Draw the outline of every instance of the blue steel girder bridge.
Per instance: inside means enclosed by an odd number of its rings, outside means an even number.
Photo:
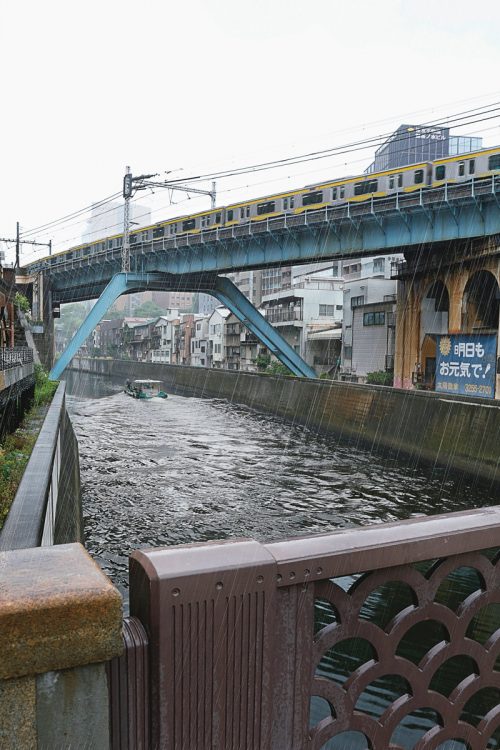
[[[52,371],[50,376],[57,378],[119,295],[148,289],[205,291],[219,298],[282,361],[296,374],[313,377],[315,373],[298,355],[231,282],[219,275],[235,271],[305,263],[324,260],[431,249],[454,242],[500,234],[500,178],[494,176],[457,184],[447,183],[438,188],[424,188],[411,192],[305,211],[299,214],[285,214],[247,223],[139,242],[131,248],[131,274],[121,273],[121,246],[79,258],[69,257],[70,251],[31,265],[28,269],[40,271],[49,277],[53,304],[100,298]]]

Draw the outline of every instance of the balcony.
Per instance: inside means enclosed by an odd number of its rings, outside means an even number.
[[[278,323],[284,323],[288,322],[301,321],[303,320],[302,311],[300,308],[281,308],[275,309],[269,308],[264,311],[266,320],[271,324]]]

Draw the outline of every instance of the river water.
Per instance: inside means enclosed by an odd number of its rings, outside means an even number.
[[[350,527],[498,504],[496,493],[464,479],[446,478],[442,469],[411,469],[363,449],[348,447],[334,437],[318,436],[307,429],[226,401],[173,395],[166,400],[138,401],[123,394],[123,384],[106,378],[69,372],[67,376],[67,403],[80,448],[83,507],[87,548],[121,591],[127,608],[127,577],[128,555],[135,548],[246,536],[265,541]],[[404,731],[400,741],[410,746],[429,724],[425,717]],[[337,679],[342,668],[323,662],[323,672]],[[382,705],[391,689],[386,685],[371,699]],[[366,747],[353,737],[349,748]],[[447,750],[463,748],[461,744],[445,744]],[[337,750],[335,742],[325,747]]]
[[[128,556],[134,548],[248,536],[264,542],[294,535],[318,533],[355,525],[365,525],[498,503],[496,496],[465,481],[444,480],[442,470],[412,470],[362,449],[347,447],[334,437],[318,436],[307,429],[226,401],[172,395],[166,400],[139,401],[123,394],[123,383],[92,375],[69,372],[66,377],[68,409],[79,441],[86,543],[90,552],[126,597]]]

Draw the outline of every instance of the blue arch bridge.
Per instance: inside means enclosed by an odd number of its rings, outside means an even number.
[[[32,264],[26,269],[29,274],[42,274],[44,287],[51,290],[53,307],[61,303],[99,298],[93,308],[50,373],[51,379],[57,379],[119,295],[148,290],[175,291],[179,290],[208,292],[220,300],[251,330],[270,351],[297,375],[315,377],[314,371],[266,320],[230,280],[220,275],[244,269],[257,269],[333,259],[402,252],[406,254],[418,249],[422,258],[426,253],[447,252],[452,244],[476,238],[487,238],[500,233],[500,179],[493,177],[385,197],[313,210],[295,215],[283,215],[249,223],[134,244],[131,254],[131,272],[122,272],[121,247],[76,259],[70,259],[64,254]]]

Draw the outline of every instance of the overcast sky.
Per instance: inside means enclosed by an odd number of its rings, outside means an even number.
[[[3,108],[1,150],[2,182],[0,236],[14,236],[16,219],[26,230],[64,215],[120,190],[125,166],[129,163],[134,174],[180,169],[189,174],[287,156],[345,143],[353,138],[392,131],[402,122],[422,122],[500,99],[499,56],[500,3],[492,0],[355,0],[246,0],[141,0],[88,0],[82,3],[54,0],[13,2],[3,4],[0,33]],[[218,184],[219,203],[224,204],[242,195],[262,195],[286,185],[297,186],[330,176],[358,173],[371,161],[371,151],[303,165],[276,174],[271,172]],[[167,194],[141,196],[141,202],[151,205],[154,220],[208,206],[208,199],[189,203],[178,193],[179,206],[169,209]],[[82,227],[72,223],[49,235],[37,234],[38,240],[54,239],[57,249],[80,242]],[[460,132],[483,135],[486,146],[500,143],[500,119],[471,126]]]

